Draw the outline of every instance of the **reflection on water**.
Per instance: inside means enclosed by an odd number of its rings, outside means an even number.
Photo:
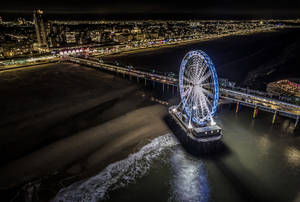
[[[295,128],[295,124],[289,120],[284,120],[284,121],[281,128],[283,132],[292,133],[294,132]]]
[[[137,181],[146,175],[153,166],[153,162],[161,164],[169,164],[171,178],[170,185],[171,188],[168,202],[178,201],[194,201],[207,202],[209,199],[209,188],[204,164],[201,160],[194,157],[185,152],[182,147],[178,145],[177,139],[171,133],[157,138],[145,146],[138,152],[121,161],[112,164],[107,167],[97,175],[86,180],[75,183],[63,189],[58,193],[53,201],[98,201],[110,199],[110,192],[130,185],[139,182]]]
[[[267,136],[269,134],[264,134],[264,136],[258,137],[258,146],[259,144],[258,148],[260,149],[262,155],[264,155],[268,154],[270,146],[271,146],[271,143]]]
[[[300,152],[297,148],[293,147],[289,147],[285,150],[285,154],[287,158],[288,164],[289,162],[290,166],[295,167],[299,167],[300,165]]]
[[[205,168],[203,162],[198,159],[196,159],[189,155],[180,148],[177,148],[171,155],[170,161],[172,173],[171,176],[171,192],[170,201],[196,201],[205,202],[209,200],[209,190]]]

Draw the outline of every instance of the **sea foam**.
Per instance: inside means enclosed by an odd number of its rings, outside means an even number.
[[[125,159],[116,162],[109,165],[102,171],[98,174],[88,179],[74,183],[67,187],[60,190],[52,201],[57,202],[65,202],[70,201],[74,202],[79,201],[83,202],[84,201],[97,201],[109,198],[108,192],[125,186],[135,181],[143,176],[147,173],[151,166],[152,162],[160,156],[164,150],[169,149],[178,144],[177,139],[171,134],[166,134],[168,135],[161,136],[154,139],[148,144],[143,147],[136,153],[130,155]]]

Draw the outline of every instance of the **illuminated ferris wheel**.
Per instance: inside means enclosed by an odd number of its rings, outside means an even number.
[[[179,78],[179,87],[181,99],[181,103],[183,107],[185,113],[189,119],[189,126],[192,122],[199,126],[203,126],[209,122],[214,123],[213,118],[217,108],[219,95],[218,80],[215,68],[211,60],[206,53],[200,50],[188,52],[183,59],[180,67]]]

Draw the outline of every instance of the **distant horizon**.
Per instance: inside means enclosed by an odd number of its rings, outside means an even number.
[[[64,20],[69,21],[76,20],[80,21],[91,20],[267,20],[272,19],[277,20],[300,19],[300,14],[297,16],[292,15],[288,16],[270,16],[248,15],[241,15],[225,14],[217,16],[210,14],[198,14],[176,13],[157,13],[153,14],[141,13],[125,13],[127,14],[121,13],[106,14],[96,13],[81,13],[77,12],[65,13],[57,13],[49,12],[45,11],[45,18],[49,20]],[[24,18],[28,20],[32,19],[33,12],[17,12],[9,11],[3,12],[3,10],[0,14],[3,21],[10,21],[17,20],[17,18]]]

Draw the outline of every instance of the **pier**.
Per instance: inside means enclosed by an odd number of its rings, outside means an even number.
[[[278,115],[290,118],[295,119],[295,127],[297,127],[299,121],[300,111],[300,106],[293,103],[289,103],[284,101],[273,98],[266,94],[260,93],[254,90],[235,87],[220,86],[219,90],[219,94],[221,101],[224,100],[229,101],[236,104],[236,113],[238,113],[240,105],[243,105],[248,107],[253,108],[253,118],[255,118],[259,111],[263,111],[268,112],[273,114],[272,124],[276,123],[276,118]],[[110,64],[106,64],[95,59],[88,58],[88,59],[77,57],[72,56],[68,56],[61,59],[63,60],[83,65],[90,66],[97,69],[113,73],[120,74],[124,77],[127,76],[132,80],[135,78],[137,82],[143,82],[145,86],[149,84],[153,86],[157,83],[161,84],[164,93],[167,88],[172,88],[172,92],[178,91],[178,79],[171,77],[149,72],[142,71],[131,68],[124,67]]]

